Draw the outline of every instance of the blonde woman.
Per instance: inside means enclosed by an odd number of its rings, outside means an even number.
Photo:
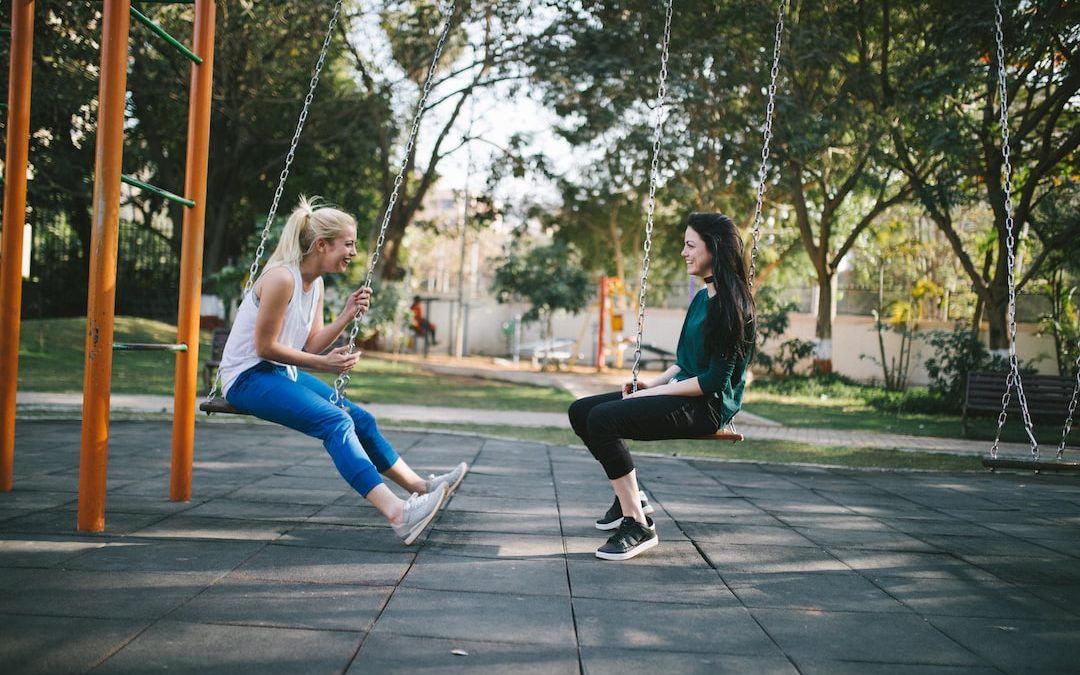
[[[224,350],[220,370],[224,397],[235,407],[263,419],[275,422],[321,440],[342,477],[388,519],[405,544],[411,544],[433,519],[451,492],[458,486],[468,469],[464,461],[449,473],[423,479],[413,471],[379,432],[373,415],[347,400],[342,407],[329,402],[333,387],[299,369],[333,373],[349,370],[356,365],[358,353],[349,354],[347,347],[328,349],[357,313],[370,308],[371,288],[360,288],[349,295],[339,316],[329,325],[323,325],[323,273],[344,272],[356,255],[356,221],[345,212],[302,198],[285,225],[280,242],[254,286],[242,302]],[[400,499],[383,483],[383,475],[413,494],[407,500]]]

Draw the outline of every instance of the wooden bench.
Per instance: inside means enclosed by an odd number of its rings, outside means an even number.
[[[1046,375],[1022,375],[1022,384],[1031,418],[1051,420],[1063,425],[1067,417],[1069,404],[1076,384],[1076,378]],[[1002,411],[1002,398],[1006,390],[1007,373],[997,372],[971,372],[968,376],[962,413],[962,426],[965,437],[967,433],[967,417],[973,413],[990,413],[996,415]],[[1014,385],[1006,412],[1010,415],[1021,415],[1018,393]]]

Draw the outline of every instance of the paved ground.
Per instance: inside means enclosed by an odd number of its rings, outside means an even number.
[[[17,432],[15,491],[0,494],[0,665],[4,673],[140,673],[158,670],[207,673],[674,673],[931,674],[1072,673],[1080,671],[1080,481],[1074,476],[873,472],[661,458],[642,458],[638,470],[656,508],[661,546],[626,564],[598,561],[591,553],[604,538],[590,523],[611,501],[602,473],[583,450],[437,433],[389,432],[390,438],[417,470],[438,472],[465,458],[474,467],[427,537],[411,548],[400,545],[375,513],[338,478],[324,452],[305,437],[266,424],[199,422],[192,502],[167,502],[170,424],[163,420],[112,423],[106,534],[75,532],[80,425],[77,421],[19,420]]]

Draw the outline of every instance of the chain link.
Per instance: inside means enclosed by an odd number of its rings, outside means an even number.
[[[1073,391],[1068,410],[1068,415],[1062,431],[1062,435],[1057,454],[1057,460],[1063,459],[1067,437],[1071,430],[1080,392],[1080,339],[1077,340],[1077,357],[1075,361],[1074,366],[1076,373],[1076,385]]]
[[[247,297],[255,282],[262,258],[265,254],[266,245],[291,167],[302,131],[308,115],[321,74],[332,38],[342,9],[343,0],[337,0],[330,19],[303,105],[278,182],[266,220],[261,233],[261,237],[242,292],[241,300]],[[214,383],[208,396],[207,402],[212,402],[220,390],[220,369],[215,376]]]
[[[1003,164],[1002,168],[1004,197],[1009,300],[1008,307],[1009,333],[1009,357],[1010,371],[1006,381],[1006,390],[1002,398],[1002,407],[994,440],[990,453],[992,458],[997,458],[1001,434],[1007,415],[1007,408],[1010,401],[1012,387],[1015,385],[1025,430],[1030,440],[1032,459],[1037,462],[1039,458],[1038,444],[1034,436],[1033,428],[1019,367],[1017,353],[1016,291],[1015,284],[1015,246],[1013,204],[1011,196],[1012,188],[1012,174],[1009,127],[1008,122],[1008,96],[1004,46],[1002,0],[995,0],[995,33],[998,70],[997,75],[1000,101],[999,122],[1001,128]]]
[[[383,217],[379,233],[367,271],[363,287],[371,287],[374,279],[374,273],[386,238],[386,234],[399,193],[412,150],[418,134],[422,118],[441,55],[447,41],[456,7],[456,0],[450,0],[444,4],[444,20],[441,30],[418,102],[403,155]],[[330,402],[343,405],[345,400],[345,391],[350,379],[349,371],[342,371],[335,380],[335,390],[330,397]],[[358,311],[353,318],[349,333],[348,354],[354,353],[358,333],[364,315],[364,311]]]
[[[748,275],[748,286],[753,290],[756,273],[756,259],[760,241],[763,201],[767,187],[766,182],[772,135],[772,131],[780,58],[785,9],[788,0],[780,0],[778,4],[774,40],[774,45],[765,121],[763,132],[763,144],[761,152],[761,161],[758,173],[758,183],[752,231],[752,245]]]
[[[647,283],[650,265],[651,240],[654,226],[655,196],[658,182],[659,164],[664,118],[664,110],[666,103],[670,34],[673,15],[673,0],[666,0],[665,24],[661,44],[661,61],[657,99],[652,153],[646,214],[646,229],[643,249],[642,270],[639,289],[639,304],[631,391],[636,393],[639,375],[646,302]]]

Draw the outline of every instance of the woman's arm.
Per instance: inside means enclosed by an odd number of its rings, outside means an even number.
[[[315,354],[295,349],[278,340],[284,321],[284,317],[293,292],[294,281],[291,274],[284,268],[276,268],[267,271],[255,289],[259,302],[255,325],[254,338],[256,354],[262,359],[313,370],[336,372],[355,365],[357,355],[345,355],[338,349],[325,355]]]
[[[338,337],[360,311],[367,312],[370,306],[371,289],[366,287],[357,290],[350,294],[346,300],[345,307],[329,325],[323,326],[322,321],[323,296],[320,294],[318,311],[310,333],[305,345],[305,352],[320,353],[326,350]]]
[[[685,380],[665,383],[643,388],[632,394],[624,393],[623,398],[632,398],[661,395],[694,397],[703,396],[704,392],[701,387],[698,381],[698,377],[693,377]]]

